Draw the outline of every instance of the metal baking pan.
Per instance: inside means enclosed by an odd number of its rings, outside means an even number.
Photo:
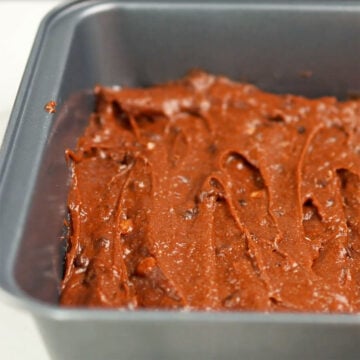
[[[360,91],[360,3],[347,1],[311,2],[262,2],[228,1],[220,3],[208,1],[156,1],[85,1],[64,5],[50,13],[42,22],[21,84],[1,151],[0,212],[0,294],[3,299],[32,313],[53,359],[257,359],[356,359],[360,357],[360,315],[309,314],[220,313],[67,309],[58,307],[58,290],[63,264],[63,243],[61,239],[66,206],[68,170],[64,157],[65,148],[74,146],[77,137],[83,130],[94,104],[90,89],[97,83],[108,85],[144,86],[180,77],[192,68],[199,67],[214,73],[252,82],[266,90],[303,94],[308,96],[335,95],[341,98]],[[58,112],[52,116],[42,109],[50,99],[58,102]]]

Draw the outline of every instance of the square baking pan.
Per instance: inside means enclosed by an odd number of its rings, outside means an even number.
[[[264,89],[280,93],[288,92],[310,96],[334,95],[342,99],[360,92],[360,3],[341,1],[297,2],[191,1],[81,1],[61,6],[49,14],[43,21],[34,44],[17,97],[0,154],[1,179],[0,184],[0,295],[6,301],[26,309],[33,314],[52,359],[264,359],[356,359],[360,357],[360,315],[227,312],[133,311],[59,308],[58,291],[62,273],[64,253],[64,223],[69,174],[64,155],[65,149],[75,147],[77,137],[83,132],[95,103],[91,90],[95,84],[131,86],[145,86],[181,77],[191,68],[200,68],[238,80],[249,81]],[[51,100],[57,101],[57,112],[51,115],[44,111],[44,105]]]

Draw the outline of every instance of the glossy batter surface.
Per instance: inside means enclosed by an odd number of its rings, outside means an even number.
[[[194,72],[182,80],[146,89],[124,89],[96,88],[98,106],[75,152],[68,151],[72,169],[71,187],[68,200],[71,222],[71,228],[60,304],[70,306],[210,310],[360,312],[360,101],[339,102],[331,97],[312,100],[297,96],[266,93],[249,84],[235,83],[224,77],[217,77],[201,72]]]

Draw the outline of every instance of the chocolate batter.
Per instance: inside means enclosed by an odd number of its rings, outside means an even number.
[[[360,101],[339,102],[331,97],[313,100],[291,95],[276,95],[264,92],[249,84],[237,83],[201,72],[195,72],[179,81],[146,89],[115,89],[96,87],[98,106],[75,151],[66,151],[71,161],[72,176],[68,204],[71,221],[71,229],[60,304],[68,306],[209,310],[302,311],[329,312],[360,312]]]

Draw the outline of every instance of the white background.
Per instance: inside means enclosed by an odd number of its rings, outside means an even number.
[[[0,122],[0,144],[3,137],[14,100],[37,29],[41,20],[48,11],[61,2],[59,0],[25,1],[10,1],[0,0]],[[35,360],[50,360],[38,331],[31,317],[26,313],[3,303],[0,295],[0,360],[20,360],[24,359]]]

